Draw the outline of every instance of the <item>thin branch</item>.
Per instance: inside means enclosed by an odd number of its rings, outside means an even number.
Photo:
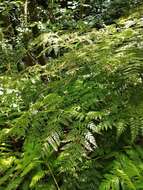
[[[25,24],[27,25],[28,12],[28,0],[26,0],[24,6],[24,14]]]

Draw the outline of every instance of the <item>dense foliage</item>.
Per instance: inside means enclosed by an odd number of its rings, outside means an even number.
[[[29,1],[1,1],[0,8],[1,25],[0,30],[0,113],[0,190],[99,190],[143,190],[143,185],[143,71],[143,20],[142,16],[143,10],[142,1],[121,1],[117,0],[107,1],[36,1]]]

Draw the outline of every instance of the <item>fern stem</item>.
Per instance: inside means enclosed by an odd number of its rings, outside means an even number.
[[[57,188],[57,190],[60,190],[60,188],[57,181],[55,177],[49,164],[48,163],[46,164],[51,174]]]

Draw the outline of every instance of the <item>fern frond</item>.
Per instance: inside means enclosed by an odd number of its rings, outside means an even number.
[[[106,177],[106,181],[105,179],[101,184],[99,188],[99,190],[111,190],[109,189],[115,190],[119,190],[120,188],[120,181],[118,177],[119,176],[115,176],[113,175],[109,174],[104,177]]]
[[[35,186],[36,186],[36,185],[38,182],[39,181],[46,175],[47,171],[43,170],[38,171],[33,177],[32,177],[30,185],[31,188]]]

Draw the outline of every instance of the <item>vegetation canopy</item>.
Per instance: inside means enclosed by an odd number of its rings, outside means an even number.
[[[130,1],[112,0],[80,0],[74,1],[62,0],[58,1],[20,0],[0,0],[0,7],[0,190],[143,190],[143,184],[143,70],[143,0]]]

